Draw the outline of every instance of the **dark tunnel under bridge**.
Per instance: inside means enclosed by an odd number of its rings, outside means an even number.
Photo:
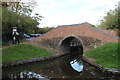
[[[68,36],[70,37],[67,37],[62,40],[61,41],[59,45],[59,49],[61,53],[76,53],[83,54],[83,46],[81,40],[76,37],[72,36]]]

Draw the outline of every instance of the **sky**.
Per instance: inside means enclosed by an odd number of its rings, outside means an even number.
[[[58,25],[62,25],[79,24],[84,22],[88,22],[94,25],[95,25],[99,24],[99,20],[102,19],[105,14],[105,12],[115,8],[115,5],[118,5],[119,0],[36,0],[37,4],[37,5],[34,10],[33,13],[38,13],[42,16],[45,17],[40,21],[40,25],[37,27],[54,27],[52,26],[57,27]]]

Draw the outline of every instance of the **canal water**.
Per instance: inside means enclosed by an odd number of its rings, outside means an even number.
[[[3,71],[2,76],[2,80],[29,80],[27,79],[36,80],[52,80],[52,78],[84,78],[82,79],[87,78],[102,78],[106,77],[108,78],[115,77],[104,73],[98,69],[83,61],[80,55],[73,55],[72,53],[67,55],[66,55],[58,58],[49,60],[43,61],[32,63],[28,63],[23,65],[4,67],[2,69]]]

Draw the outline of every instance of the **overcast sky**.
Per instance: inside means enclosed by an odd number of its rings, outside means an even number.
[[[88,22],[92,24],[96,25],[98,24],[98,20],[99,20],[105,15],[105,11],[109,11],[110,9],[114,9],[116,4],[117,6],[119,1],[120,0],[36,0],[38,5],[35,9],[34,12],[36,12],[43,16],[44,16],[44,17],[40,23],[39,27],[46,27],[46,26],[50,27],[54,26],[55,27],[59,25],[63,25],[76,24],[84,22]]]

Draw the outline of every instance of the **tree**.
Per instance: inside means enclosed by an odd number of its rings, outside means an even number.
[[[31,16],[31,14],[33,10],[37,4],[35,0],[31,0],[30,2],[11,2],[10,5],[9,10],[11,10],[11,11],[16,13],[17,14],[21,15],[27,18],[31,18],[34,19],[35,24],[34,25],[36,24],[39,25],[39,20],[40,22],[43,17],[43,16],[39,15],[41,14],[35,13],[34,16]],[[33,28],[34,29],[38,28],[37,27],[37,26]],[[17,17],[17,18],[20,22],[19,17]],[[28,21],[27,20],[27,22],[28,22]]]
[[[8,10],[9,10],[16,13],[16,14],[23,15],[28,17],[32,17],[34,19],[38,21],[41,21],[42,16],[40,14],[36,13],[35,12],[34,16],[31,16],[31,14],[33,10],[36,6],[37,4],[35,0],[32,0],[28,2],[20,2],[20,0],[16,1],[18,0],[15,1],[17,2],[3,2],[3,6],[8,8]],[[17,19],[19,19],[18,17]]]
[[[120,20],[120,17],[117,17],[120,15],[120,11],[118,11],[118,8],[113,9],[115,10],[109,10],[103,18],[104,19],[100,20],[100,24],[98,26],[99,28],[108,29],[118,29],[118,20]]]
[[[14,2],[3,2],[2,4],[3,6],[8,8],[10,11],[15,12],[18,14],[23,14],[27,16],[31,15],[31,13],[34,8],[36,4],[36,1],[34,0],[32,0],[28,2],[22,2],[21,0],[17,0]]]
[[[26,6],[21,5],[23,4],[17,3],[13,2],[15,3],[11,3],[11,5],[7,6],[2,6],[2,37],[4,38],[2,38],[5,43],[9,41],[11,38],[12,40],[12,27],[16,27],[14,26],[18,27],[18,30],[20,34],[29,33],[29,34],[32,33],[35,28],[37,28],[38,22],[40,19],[41,21],[41,16],[36,16],[36,19],[30,16],[31,12],[32,12],[32,8],[30,8],[31,5],[26,4]],[[15,6],[12,5],[15,4]],[[21,6],[23,7],[20,7]]]
[[[45,27],[43,28],[38,28],[36,29],[36,33],[40,33],[43,34],[55,28],[53,27]]]

